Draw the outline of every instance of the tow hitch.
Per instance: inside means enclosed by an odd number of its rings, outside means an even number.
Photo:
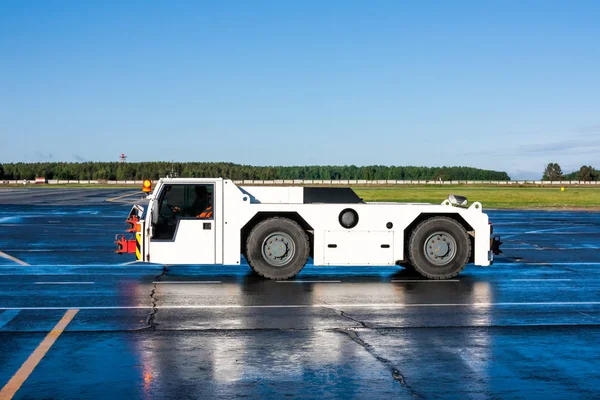
[[[494,236],[492,240],[491,238],[491,251],[492,251],[494,255],[498,255],[502,253],[502,252],[500,249],[500,245],[504,244],[501,241],[501,240],[500,236],[496,235],[498,236]]]
[[[131,239],[127,240],[123,234],[117,234],[115,237],[115,244],[118,248],[114,251],[119,254],[128,253],[136,253],[136,249],[137,243],[136,239]]]
[[[134,205],[131,210],[125,222],[129,226],[126,230],[130,237],[128,238],[123,234],[119,234],[115,235],[115,242],[116,248],[115,253],[120,254],[136,254],[136,259],[141,261],[141,248],[142,240],[141,230],[143,221],[140,218],[144,210],[141,206]]]

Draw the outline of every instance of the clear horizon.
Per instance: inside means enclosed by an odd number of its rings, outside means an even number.
[[[526,4],[465,1],[449,4],[431,1],[412,4],[384,1],[369,4],[354,1],[252,2],[229,1],[207,5],[195,2],[157,3],[107,1],[98,3],[18,1],[0,4],[0,50],[4,56],[0,68],[0,162],[118,161],[121,152],[131,161],[162,160],[220,162],[253,165],[334,165],[465,166],[506,172],[514,180],[540,178],[547,163],[558,162],[566,174],[588,164],[600,168],[600,49],[596,42],[600,34],[600,2],[533,1]]]

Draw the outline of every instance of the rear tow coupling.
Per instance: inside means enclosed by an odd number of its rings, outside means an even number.
[[[494,236],[491,243],[491,251],[492,251],[494,255],[498,255],[502,253],[501,249],[500,251],[500,247],[503,243],[501,240],[500,236],[496,235],[498,236]]]
[[[129,253],[136,253],[137,245],[137,239],[126,239],[124,234],[117,234],[115,237],[115,242],[114,242],[117,248],[114,252],[118,254]]]

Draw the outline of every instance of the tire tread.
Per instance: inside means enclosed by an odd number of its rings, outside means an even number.
[[[425,225],[435,221],[446,220],[459,227],[464,233],[466,237],[467,249],[467,254],[465,258],[468,262],[470,258],[472,250],[471,241],[468,237],[468,235],[464,226],[454,219],[450,217],[442,216],[436,216],[427,219],[418,224],[412,232],[409,241],[408,251],[411,262],[412,268],[424,277],[435,280],[443,280],[452,278],[456,276],[465,268],[467,263],[463,263],[461,268],[451,273],[440,275],[433,275],[425,271],[417,265],[418,263],[414,262],[415,256],[415,252],[422,250],[420,249],[414,249],[413,240],[415,236]]]
[[[291,223],[293,227],[303,234],[304,249],[306,256],[302,263],[302,267],[291,273],[281,276],[274,276],[265,271],[262,271],[256,268],[251,260],[251,256],[247,257],[247,260],[250,266],[255,273],[265,278],[273,280],[285,280],[294,277],[300,272],[307,261],[310,253],[309,238],[307,234],[297,222],[288,218],[275,216],[266,219],[256,224],[251,231],[246,240],[246,254],[250,254],[249,247],[250,243],[257,231],[265,225],[271,224],[275,221],[285,221],[285,223]],[[297,247],[300,244],[296,244]]]

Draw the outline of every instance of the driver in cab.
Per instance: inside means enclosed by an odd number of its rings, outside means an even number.
[[[194,216],[197,218],[211,218],[213,213],[212,210],[212,199],[207,190],[206,186],[197,186],[194,188],[196,197],[194,201],[189,209],[189,216]]]
[[[192,204],[187,207],[183,207],[183,213],[181,208],[177,206],[172,206],[171,209],[173,213],[181,213],[182,217],[208,218],[212,218],[213,213],[212,208],[212,196],[208,192],[206,186],[195,186],[194,189],[195,194],[195,198]]]

